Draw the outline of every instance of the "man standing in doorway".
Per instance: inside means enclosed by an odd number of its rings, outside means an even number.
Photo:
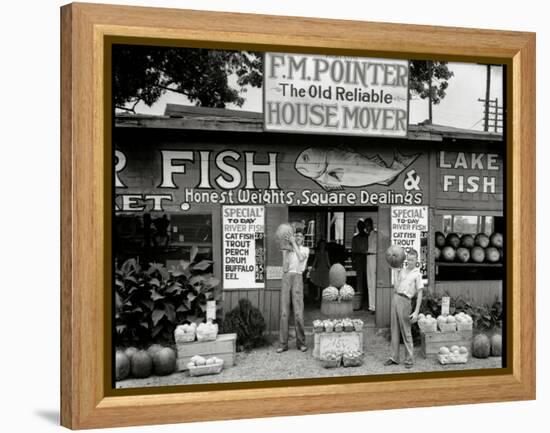
[[[352,237],[352,249],[351,249],[353,264],[353,268],[356,273],[356,291],[362,295],[362,307],[367,304],[367,264],[368,240],[369,236],[366,231],[366,227],[365,222],[360,218],[357,223],[357,228],[358,232]]]
[[[377,264],[376,260],[377,246],[377,233],[374,229],[372,218],[365,218],[365,226],[368,242],[367,255],[366,259],[367,265],[366,273],[368,293],[368,309],[371,313],[375,313],[376,303],[376,268]]]
[[[288,350],[289,318],[291,301],[294,312],[294,318],[296,334],[296,348],[303,352],[307,351],[304,327],[304,307],[303,282],[302,275],[305,269],[309,255],[309,248],[303,246],[304,240],[303,232],[301,228],[297,228],[294,236],[291,235],[288,240],[291,247],[291,251],[283,250],[283,270],[281,294],[281,310],[279,340],[280,345],[277,349],[277,353],[281,353]]]

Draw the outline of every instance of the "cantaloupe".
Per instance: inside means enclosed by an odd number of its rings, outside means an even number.
[[[474,337],[472,345],[472,353],[474,357],[479,358],[486,358],[490,355],[491,349],[491,343],[487,335],[483,334],[479,334]]]
[[[137,378],[145,378],[150,376],[152,372],[153,366],[153,362],[151,357],[148,352],[144,350],[141,350],[133,355],[131,362],[131,371],[133,376]]]
[[[391,267],[396,269],[401,268],[406,258],[406,254],[404,249],[400,246],[396,245],[390,245],[386,251],[385,256],[386,260]]]
[[[125,353],[121,351],[117,351],[115,355],[115,376],[117,381],[126,379],[130,372],[130,359]]]
[[[166,347],[159,351],[154,354],[153,359],[153,363],[155,374],[161,376],[172,374],[175,370],[176,366],[176,355],[173,349]]]
[[[334,263],[336,264],[332,265],[329,271],[329,284],[334,287],[339,288],[343,286],[346,282],[347,275],[344,266],[339,263]]]
[[[502,354],[502,336],[499,334],[494,334],[491,338],[491,356],[501,356]]]

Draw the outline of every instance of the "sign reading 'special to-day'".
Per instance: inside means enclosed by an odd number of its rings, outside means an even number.
[[[266,53],[264,75],[264,128],[269,131],[293,131],[313,133],[324,133],[406,137],[408,120],[408,62],[400,60],[334,56],[309,55],[278,53]]]
[[[264,267],[265,259],[265,224],[264,220],[265,208],[261,206],[252,206],[241,205],[237,206],[222,206],[222,226],[223,239],[222,243],[223,253],[223,269],[224,289],[234,289],[265,288],[265,271]]]

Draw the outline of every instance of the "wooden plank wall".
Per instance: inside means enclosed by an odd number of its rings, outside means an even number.
[[[270,331],[279,330],[280,306],[280,294],[281,280],[266,280],[266,289],[225,290],[223,294],[223,309],[224,315],[236,306],[240,298],[248,299],[255,306],[260,309],[266,322],[266,329]],[[277,246],[274,236],[276,228],[283,222],[288,221],[288,208],[279,206],[266,206],[266,243],[267,247],[266,256],[266,262],[268,266],[282,266],[282,256]]]
[[[390,313],[391,297],[393,292],[393,288],[391,282],[391,272],[385,258],[385,252],[390,244],[390,230],[391,208],[388,206],[378,208],[378,230],[377,273],[376,308],[376,327],[381,328],[390,327]]]
[[[453,297],[460,296],[469,300],[475,305],[491,305],[496,299],[501,300],[503,299],[502,280],[476,280],[474,281],[441,281],[436,283],[435,290],[436,294],[442,294],[447,293]]]

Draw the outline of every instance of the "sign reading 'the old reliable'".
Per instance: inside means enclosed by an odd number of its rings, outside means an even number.
[[[264,86],[264,128],[269,131],[284,131],[384,136],[406,137],[408,118],[408,62],[399,60],[335,56],[307,55],[278,53],[265,53]]]

